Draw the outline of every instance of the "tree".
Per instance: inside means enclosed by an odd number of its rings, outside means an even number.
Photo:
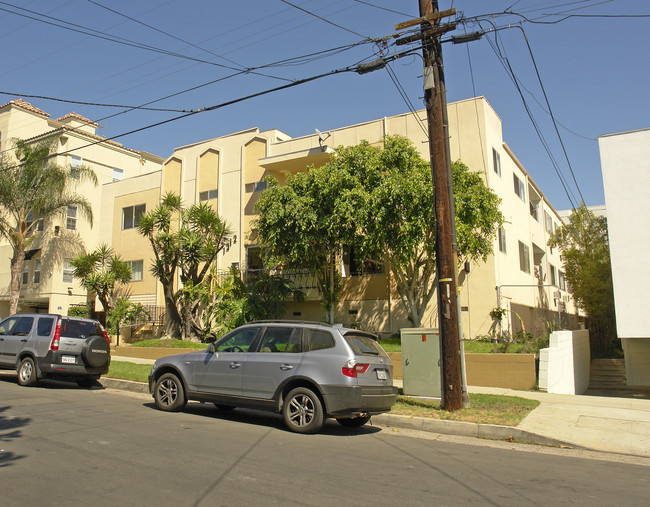
[[[323,286],[323,268],[328,265],[332,271],[343,244],[353,247],[366,259],[387,265],[395,279],[400,298],[414,326],[420,327],[423,314],[435,291],[435,215],[430,165],[424,161],[408,139],[398,136],[386,136],[382,149],[364,141],[355,146],[338,148],[329,163],[321,168],[291,177],[282,188],[274,181],[258,202],[258,232],[265,255],[271,254],[293,266],[307,265],[319,275],[319,285]],[[499,210],[500,199],[485,185],[480,175],[471,171],[460,161],[453,164],[458,252],[461,260],[485,260],[492,251],[493,238],[503,218]],[[326,305],[335,303],[333,297]]]
[[[357,182],[346,172],[326,168],[310,169],[305,173],[298,173],[289,177],[284,185],[280,186],[274,178],[268,177],[268,187],[262,194],[256,205],[259,216],[254,225],[267,262],[278,263],[289,269],[308,269],[316,278],[319,289],[323,295],[322,303],[330,323],[333,323],[333,305],[337,302],[340,288],[340,276],[336,266],[336,261],[346,238],[354,236],[354,224],[348,220],[350,199],[343,198],[356,188]]]
[[[550,247],[560,248],[563,265],[567,280],[573,288],[573,296],[576,304],[586,312],[589,317],[597,319],[606,319],[614,317],[614,302],[609,243],[606,217],[596,217],[583,203],[579,208],[574,210],[567,223],[558,228],[552,235],[548,243]]]
[[[106,244],[102,244],[93,252],[79,255],[71,260],[74,271],[74,277],[80,280],[81,285],[90,292],[95,294],[101,303],[106,315],[113,309],[120,292],[120,286],[129,283],[131,279],[131,267],[125,262]]]
[[[61,167],[53,162],[50,154],[55,151],[59,137],[53,137],[36,144],[30,144],[21,140],[16,140],[15,156],[18,162],[3,158],[0,162],[0,233],[12,246],[10,298],[9,309],[10,314],[16,314],[22,280],[21,279],[25,258],[25,253],[38,237],[37,231],[40,220],[47,222],[58,216],[65,217],[68,207],[74,206],[80,214],[92,224],[93,215],[91,202],[85,197],[74,192],[74,188],[79,182],[88,181],[97,185],[97,177],[93,170],[84,166],[72,168]]]
[[[149,239],[154,253],[154,260],[151,271],[163,286],[166,313],[165,322],[165,335],[184,339],[199,340],[204,332],[200,319],[201,300],[198,294],[201,284],[216,263],[218,253],[223,249],[231,233],[228,227],[213,208],[205,203],[195,204],[183,209],[180,197],[172,193],[167,193],[158,207],[139,218],[138,229],[141,234]],[[181,285],[176,289],[174,284],[177,274]]]
[[[243,281],[238,270],[232,269],[227,277],[212,277],[210,285],[205,285],[201,295],[205,298],[203,315],[205,329],[209,329],[209,334],[219,336],[248,321],[274,319],[282,318],[286,311],[286,304],[289,299],[303,300],[304,294],[300,290],[295,288],[291,281],[280,276],[266,271],[248,277]]]

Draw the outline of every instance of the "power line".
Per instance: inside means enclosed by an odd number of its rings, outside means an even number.
[[[354,31],[332,22],[314,13],[292,3],[286,0],[279,0],[282,2],[303,12],[309,15],[317,18],[324,22],[343,30],[358,36],[362,38],[369,39],[369,38]]]
[[[358,3],[376,8],[385,11],[393,13],[412,18],[415,15],[408,14],[387,8],[385,7],[379,6],[369,2],[360,0],[353,0],[353,1]]]
[[[78,150],[117,139],[129,135],[160,126],[204,112],[213,111],[248,100],[279,91],[287,89],[323,78],[348,72],[359,72],[359,66],[355,65],[333,70],[328,72],[297,80],[289,83],[234,99],[217,104],[190,111],[186,113],[141,127],[113,136],[107,138],[103,138],[85,145],[49,155],[42,160],[47,160],[59,156],[63,156]],[[412,48],[385,58],[386,63],[403,57],[413,53]],[[24,164],[17,164],[15,165],[3,169],[8,170],[20,167]],[[49,132],[42,136],[46,137],[54,132]]]

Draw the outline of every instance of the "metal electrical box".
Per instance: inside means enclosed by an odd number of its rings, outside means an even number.
[[[403,391],[405,395],[421,396],[441,398],[441,384],[440,337],[438,329],[424,328],[408,328],[400,330],[402,354],[403,380]]]

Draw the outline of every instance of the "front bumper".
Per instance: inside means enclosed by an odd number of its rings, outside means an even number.
[[[397,400],[398,388],[394,386],[322,386],[322,392],[325,404],[326,411],[329,416],[352,416],[365,413],[374,414],[386,412],[390,410]]]

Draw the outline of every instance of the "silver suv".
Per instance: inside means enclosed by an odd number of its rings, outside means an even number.
[[[23,386],[35,385],[40,378],[62,378],[74,380],[82,387],[89,387],[103,374],[107,372],[110,362],[110,341],[104,329],[98,321],[52,314],[16,314],[0,322],[0,369],[16,369],[18,373],[18,383]]]
[[[285,424],[290,430],[301,433],[315,433],[323,427],[325,417],[334,417],[342,426],[357,427],[364,425],[373,414],[389,411],[396,401],[398,389],[392,385],[393,366],[391,360],[371,333],[324,324],[291,321],[251,322],[235,329],[204,350],[165,357],[155,361],[149,377],[149,388],[159,409],[167,411],[181,410],[189,400],[214,403],[221,410],[243,407],[262,409],[282,413]]]

